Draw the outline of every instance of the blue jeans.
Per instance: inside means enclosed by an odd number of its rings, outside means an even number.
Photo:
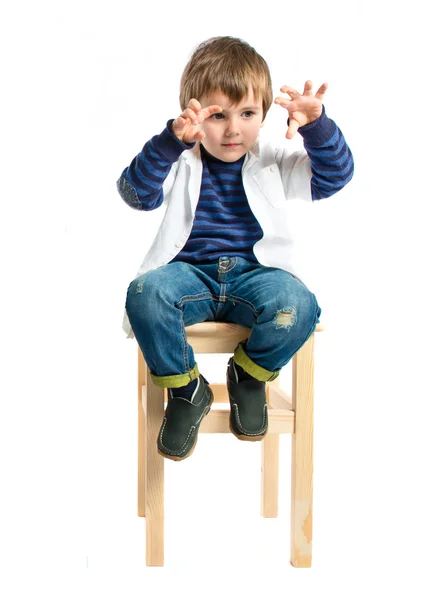
[[[207,321],[224,321],[239,324],[252,329],[250,337],[236,348],[234,359],[246,372],[263,381],[269,381],[278,376],[279,371],[308,339],[314,331],[321,312],[314,294],[295,276],[284,270],[249,262],[239,257],[222,257],[213,264],[195,265],[182,262],[174,262],[143,274],[130,283],[127,295],[126,308],[131,326],[151,373],[154,383],[162,387],[181,387],[199,376],[192,347],[187,343],[185,327],[197,323]]]

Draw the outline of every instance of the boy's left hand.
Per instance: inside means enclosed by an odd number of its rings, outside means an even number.
[[[289,95],[290,99],[282,97],[278,97],[273,101],[288,110],[289,116],[289,126],[286,134],[286,138],[291,139],[295,134],[299,127],[306,125],[314,121],[322,115],[322,103],[324,95],[328,87],[327,83],[322,84],[315,95],[312,94],[312,81],[306,81],[303,94],[301,94],[289,86],[280,87],[280,91]]]

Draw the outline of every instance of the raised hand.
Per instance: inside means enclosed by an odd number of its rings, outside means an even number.
[[[188,144],[202,140],[205,138],[205,134],[200,127],[200,124],[211,115],[222,112],[223,109],[217,105],[212,105],[202,109],[200,102],[195,99],[191,99],[187,107],[183,112],[172,124],[172,129],[177,138]]]
[[[303,93],[301,94],[289,86],[280,87],[280,91],[289,95],[291,99],[283,97],[278,97],[273,101],[289,111],[289,125],[286,134],[286,138],[291,139],[300,127],[315,121],[322,113],[322,103],[324,95],[328,87],[327,83],[322,84],[314,96],[312,92],[312,82],[306,80]]]

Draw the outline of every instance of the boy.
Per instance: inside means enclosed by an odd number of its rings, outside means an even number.
[[[151,211],[166,202],[166,212],[157,235],[136,277],[127,290],[126,312],[132,329],[147,363],[154,383],[168,389],[168,403],[157,443],[159,454],[176,461],[189,457],[196,444],[199,426],[212,405],[213,395],[206,379],[200,374],[183,328],[207,320],[229,321],[252,328],[250,338],[239,344],[228,363],[227,382],[231,408],[230,429],[239,439],[252,441],[264,439],[268,425],[265,382],[273,380],[314,331],[321,312],[314,294],[296,277],[291,224],[286,217],[286,205],[290,199],[318,200],[334,194],[352,178],[353,158],[338,127],[326,116],[322,102],[328,84],[323,84],[313,96],[311,82],[306,82],[303,95],[286,85],[280,90],[289,95],[274,100],[288,112],[287,138],[292,138],[297,130],[302,135],[306,151],[277,150],[257,139],[272,100],[272,86],[267,62],[249,45],[238,38],[220,37],[204,41],[194,52],[182,75],[180,89],[181,116],[169,121],[164,131],[147,142],[117,182],[119,193],[132,208]]]

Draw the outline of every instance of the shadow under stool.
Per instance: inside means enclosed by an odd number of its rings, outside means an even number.
[[[261,495],[261,513],[263,517],[278,517],[278,480],[279,434],[292,434],[291,457],[291,531],[290,562],[295,567],[310,567],[312,555],[312,489],[313,461],[314,333],[292,358],[292,391],[290,395],[280,388],[279,378],[266,384],[269,424],[267,433],[262,442],[261,470],[262,474]],[[141,350],[138,348],[138,515],[146,518],[146,566],[164,566],[164,459],[157,451],[157,438],[164,416],[166,397],[166,390],[153,384]],[[187,339],[196,354],[219,353],[233,353],[239,342],[249,337],[250,329],[235,324],[222,322],[203,322],[186,328]],[[214,402],[211,410],[201,423],[199,433],[230,433],[229,426],[230,408],[218,409],[216,403],[229,403],[226,384],[210,384],[214,394]],[[323,325],[317,324],[316,331],[323,331]]]

